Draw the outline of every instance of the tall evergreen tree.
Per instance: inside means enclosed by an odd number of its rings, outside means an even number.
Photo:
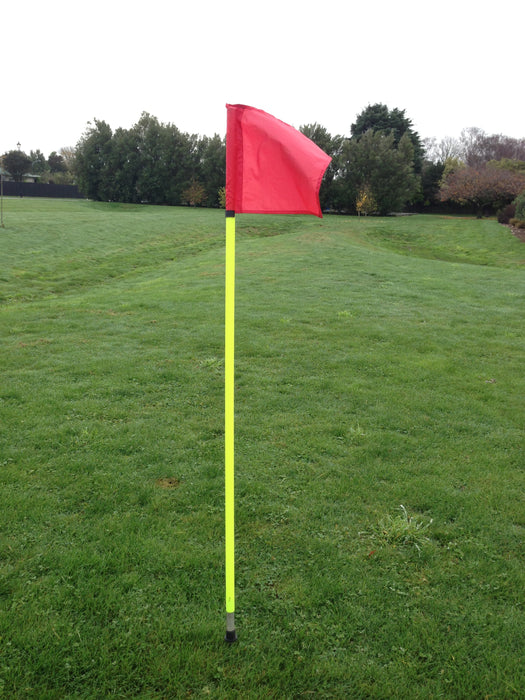
[[[424,153],[424,148],[418,133],[414,131],[412,121],[405,116],[405,111],[395,108],[390,110],[386,105],[379,103],[366,107],[358,116],[355,123],[351,125],[351,134],[354,139],[359,139],[369,130],[378,131],[386,134],[391,133],[394,139],[394,145],[397,147],[405,133],[407,133],[413,146],[414,169],[416,173],[420,173],[422,168]]]

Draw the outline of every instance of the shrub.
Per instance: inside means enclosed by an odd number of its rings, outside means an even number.
[[[497,215],[497,219],[500,224],[509,224],[510,219],[514,218],[517,214],[515,212],[516,208],[514,203],[512,203],[498,210]]]
[[[524,220],[517,218],[511,218],[509,222],[510,225],[516,228],[523,229],[525,229],[525,220]]]
[[[525,221],[525,191],[522,191],[516,198],[513,202],[515,206],[515,217],[520,220]]]

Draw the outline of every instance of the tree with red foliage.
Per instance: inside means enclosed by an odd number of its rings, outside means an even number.
[[[525,190],[525,173],[513,172],[499,168],[487,167],[467,167],[457,168],[446,176],[440,190],[440,201],[452,201],[464,205],[471,205],[475,206],[478,216],[482,216],[484,209],[498,209],[508,204],[521,192]]]

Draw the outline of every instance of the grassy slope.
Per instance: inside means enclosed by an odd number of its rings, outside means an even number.
[[[273,697],[518,697],[523,687],[523,394],[523,246],[494,222],[419,216],[399,219],[238,217],[236,366],[238,646],[223,645],[222,452],[223,217],[220,212],[7,199],[0,280],[2,377],[0,390],[1,538],[0,620],[1,684],[7,697]],[[390,538],[388,516],[397,516],[400,503],[425,530],[418,547]],[[161,478],[172,477],[174,488],[164,488]]]

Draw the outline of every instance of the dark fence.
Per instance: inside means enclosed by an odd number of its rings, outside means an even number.
[[[60,198],[85,198],[79,191],[77,185],[68,185],[52,184],[3,181],[3,192],[4,196],[37,197]]]

